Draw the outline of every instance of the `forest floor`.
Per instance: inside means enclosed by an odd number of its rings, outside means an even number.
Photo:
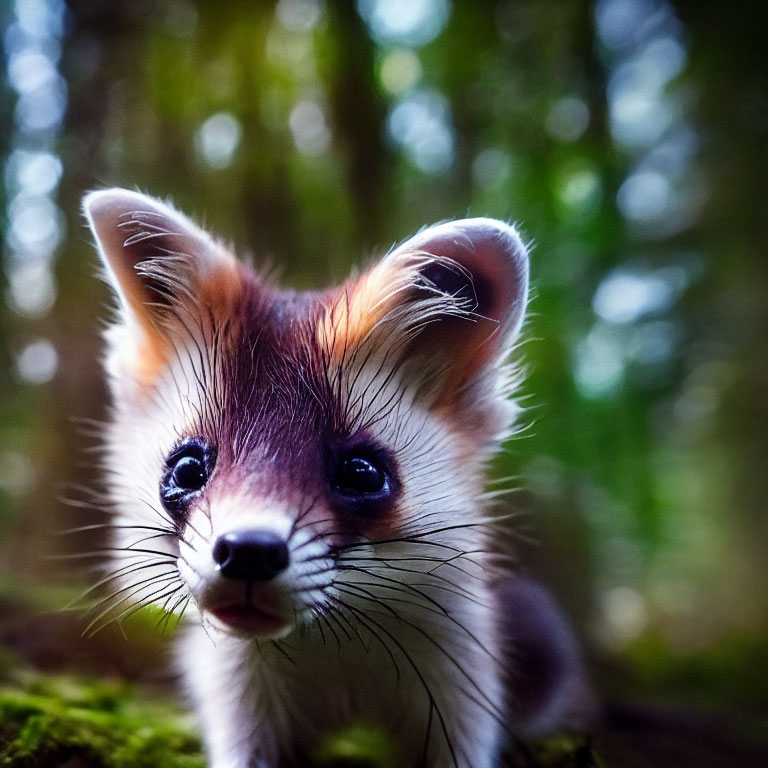
[[[168,644],[151,632],[157,619],[139,615],[130,621],[130,643],[115,626],[90,639],[82,637],[83,621],[72,613],[48,612],[29,613],[28,606],[36,600],[22,590],[12,598],[0,596],[0,768],[204,768],[205,762],[192,717],[181,708],[167,658]],[[570,735],[516,745],[502,761],[505,768],[763,768],[768,767],[768,720],[749,713],[717,713],[625,702],[606,705],[604,722],[589,735]],[[385,758],[380,736],[362,727],[335,734],[319,752],[314,768],[399,768]]]

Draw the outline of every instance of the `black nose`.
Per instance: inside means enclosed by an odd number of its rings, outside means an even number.
[[[240,530],[227,533],[219,537],[214,545],[212,555],[218,569],[224,577],[235,579],[266,581],[274,578],[288,567],[290,558],[287,543],[278,535],[270,531],[258,530]]]

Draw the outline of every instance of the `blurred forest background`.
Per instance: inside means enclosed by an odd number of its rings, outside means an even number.
[[[366,0],[194,1],[3,0],[0,6],[4,75],[0,85],[0,223],[3,251],[0,278],[0,638],[40,664],[85,663],[100,641],[80,641],[77,616],[18,617],[19,605],[58,608],[93,578],[82,564],[49,559],[95,545],[94,536],[60,536],[61,529],[100,521],[97,512],[63,503],[97,474],[86,423],[104,417],[106,399],[98,365],[108,289],[95,278],[96,258],[78,208],[83,191],[116,184],[168,198],[246,253],[271,260],[294,288],[324,285],[428,223],[473,214],[514,220],[532,245],[533,298],[523,353],[529,372],[523,388],[527,427],[495,466],[499,476],[515,475],[520,490],[505,503],[517,512],[522,566],[550,585],[578,629],[605,695],[715,712],[768,714],[768,212],[765,207],[768,172],[768,3],[679,0]],[[116,638],[115,658],[134,655]]]

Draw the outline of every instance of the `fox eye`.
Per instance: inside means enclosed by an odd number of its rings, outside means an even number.
[[[387,513],[392,507],[399,492],[399,484],[394,457],[385,447],[366,441],[339,446],[329,454],[328,476],[333,503],[339,511],[361,520],[377,518]]]
[[[194,438],[187,441],[174,450],[166,460],[166,469],[160,484],[160,497],[163,504],[168,511],[177,516],[183,512],[185,506],[195,494],[203,488],[208,480],[213,465],[214,455],[213,449],[200,439]]]
[[[355,454],[342,457],[337,467],[335,478],[335,485],[338,490],[347,495],[360,496],[379,493],[384,490],[388,479],[386,473],[378,463],[369,458]]]
[[[171,473],[171,480],[179,489],[188,490],[197,490],[201,489],[207,480],[207,470],[203,459],[193,456],[183,456],[175,465]]]

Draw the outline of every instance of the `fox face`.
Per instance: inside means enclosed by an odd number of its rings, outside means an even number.
[[[491,586],[496,572],[482,496],[484,463],[513,428],[515,369],[507,363],[523,322],[528,280],[527,252],[514,228],[490,218],[453,221],[425,229],[343,284],[312,293],[284,291],[235,258],[229,250],[167,204],[134,192],[114,189],[89,193],[83,205],[118,305],[107,335],[106,367],[113,399],[104,460],[113,502],[116,548],[112,604],[102,616],[117,619],[141,605],[155,603],[170,613],[194,614],[205,635],[189,655],[211,654],[209,664],[189,669],[214,766],[302,764],[301,749],[315,738],[313,722],[333,726],[362,715],[402,734],[404,755],[422,755],[421,765],[490,766],[504,716],[497,615]],[[362,695],[359,679],[375,680],[378,696]]]
[[[504,363],[521,325],[527,287],[526,249],[510,226],[486,218],[452,222],[428,229],[400,246],[363,274],[329,290],[308,295],[279,291],[238,261],[226,249],[169,206],[134,192],[107,190],[89,194],[84,207],[119,303],[118,320],[109,332],[106,364],[115,401],[107,464],[118,511],[121,550],[137,569],[125,568],[124,581],[135,584],[134,601],[156,601],[176,610],[190,598],[208,623],[225,632],[279,638],[316,617],[339,596],[338,588],[358,589],[354,599],[365,602],[365,557],[372,563],[420,553],[432,569],[453,552],[482,549],[482,533],[463,523],[478,522],[483,461],[511,426],[510,371]],[[142,544],[149,533],[157,532],[163,561],[153,565]],[[338,587],[340,571],[348,571],[357,587]]]

